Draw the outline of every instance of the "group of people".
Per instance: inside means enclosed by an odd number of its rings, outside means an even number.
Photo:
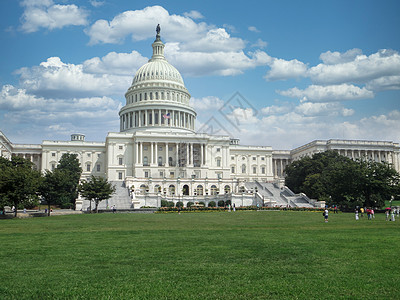
[[[366,213],[369,221],[375,218],[375,212],[373,208],[365,208],[361,207],[360,210],[360,216],[363,217],[364,217],[364,213]],[[355,210],[355,219],[358,220],[359,220],[359,212],[357,207]]]
[[[400,213],[400,208],[398,207],[394,208],[387,208],[385,212],[386,217],[386,221],[395,221],[395,217],[397,216],[398,218]]]

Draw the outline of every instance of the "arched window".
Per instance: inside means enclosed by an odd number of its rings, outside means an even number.
[[[169,195],[175,195],[175,186],[174,185],[170,185],[168,191],[169,189]]]
[[[146,194],[144,193],[149,192],[149,189],[147,185],[143,184],[140,186],[140,193],[142,194]]]
[[[203,189],[202,185],[198,185],[196,189],[196,193],[198,196],[202,196],[203,194]]]
[[[211,188],[211,195],[217,195],[218,193],[218,188],[214,185],[212,185]]]
[[[143,159],[143,164],[144,166],[148,166],[149,165],[148,161],[148,157],[146,156],[144,156]]]
[[[228,185],[227,184],[224,188],[225,195],[226,194],[227,194],[231,192],[230,186]]]
[[[163,161],[161,156],[159,157],[158,158],[158,166],[162,166],[163,165]]]

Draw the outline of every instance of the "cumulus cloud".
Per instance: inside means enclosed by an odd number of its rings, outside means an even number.
[[[339,115],[347,117],[354,114],[354,110],[345,108],[338,102],[322,103],[316,103],[306,102],[302,103],[296,107],[295,111],[305,116],[335,116]]]
[[[102,1],[90,0],[90,4],[95,7],[99,7],[105,4],[105,1]]]
[[[98,67],[99,74],[87,73],[83,70],[83,64],[68,64],[61,61],[60,57],[52,57],[38,66],[27,68],[21,68],[16,73],[20,75],[20,81],[21,87],[25,89],[29,92],[39,96],[59,98],[78,96],[84,97],[88,96],[109,95],[122,94],[130,84],[133,76],[126,76],[112,75],[112,71],[108,74],[101,74],[100,70],[108,59],[101,61],[96,64],[95,62],[87,63],[86,66],[93,71]]]
[[[267,47],[268,44],[266,44],[268,43],[264,41],[259,38],[256,42],[251,45],[251,47],[253,47],[262,48],[260,49]]]
[[[320,59],[322,60],[324,64],[328,65],[332,65],[350,62],[355,60],[358,56],[362,55],[362,53],[361,49],[354,48],[343,53],[338,52],[336,51],[334,52],[328,51],[320,55]]]
[[[142,40],[155,37],[155,24],[161,24],[161,33],[163,37],[171,40],[182,41],[200,39],[211,27],[203,23],[197,23],[188,17],[177,15],[170,15],[167,10],[160,6],[147,7],[141,10],[130,11],[126,11],[114,17],[111,21],[103,20],[98,20],[85,31],[90,38],[90,44],[105,43],[119,43],[123,41],[126,36],[131,36],[133,40]]]
[[[8,126],[13,129],[18,131],[13,133],[17,136],[19,136],[18,127],[24,128],[21,134],[25,139],[26,144],[27,133],[43,137],[43,133],[44,127],[47,132],[49,137],[60,138],[57,134],[62,134],[67,130],[69,134],[77,131],[81,132],[84,127],[86,132],[96,134],[96,130],[102,133],[104,141],[104,134],[109,130],[113,130],[117,129],[118,123],[118,112],[121,106],[120,102],[108,97],[72,98],[47,98],[33,95],[29,93],[25,89],[17,88],[11,85],[6,85],[2,87],[0,95],[0,110],[6,111],[2,118],[2,122],[7,130]]]
[[[54,4],[53,0],[41,0],[35,1],[31,0],[21,1],[21,5],[25,8],[21,20],[22,23],[21,30],[27,33],[38,31],[41,27],[50,30],[63,28],[63,27],[72,25],[77,26],[87,25],[88,21],[87,22],[88,13],[87,11],[75,5],[76,4],[66,5]]]
[[[133,76],[139,68],[147,62],[149,58],[143,57],[138,51],[133,51],[130,53],[121,53],[111,52],[101,58],[97,57],[92,58],[87,60],[83,63],[83,72],[89,73],[100,74],[128,75]]]
[[[320,102],[339,101],[350,100],[365,99],[374,97],[374,93],[364,88],[348,84],[342,84],[338,85],[323,86],[315,85],[309,85],[306,89],[302,90],[297,88],[297,87],[289,89],[285,91],[277,91],[280,95],[301,99],[302,102],[308,101],[313,102]]]
[[[307,65],[295,59],[289,61],[275,58],[268,64],[271,69],[267,73],[264,78],[269,81],[280,80],[285,80],[291,78],[306,77]]]
[[[248,29],[249,31],[256,32],[261,32],[254,26],[249,26]]]
[[[386,76],[378,78],[372,80],[367,82],[366,87],[367,89],[372,90],[378,91],[387,90],[399,90],[400,88],[400,75],[396,76]]]
[[[354,51],[351,55],[347,55],[347,62],[343,62],[339,55],[338,59],[333,59],[331,54],[326,55],[331,58],[327,59],[325,56],[324,60],[328,60],[330,64],[324,64],[320,64],[310,69],[308,73],[312,81],[317,84],[330,84],[353,83],[363,83],[383,77],[390,76],[400,76],[400,56],[398,52],[392,50],[384,49],[368,56],[360,54],[359,51]],[[335,64],[331,64],[333,61],[339,61]],[[347,52],[341,56],[346,56]],[[350,57],[353,59],[349,61]]]
[[[183,15],[186,17],[193,19],[201,19],[205,17],[199,12],[194,10],[193,10],[189,12],[185,12]]]
[[[190,101],[190,105],[197,111],[201,111],[214,110],[214,111],[222,107],[224,103],[224,101],[217,97],[213,96],[206,96],[208,97],[198,98],[191,98]]]
[[[208,53],[200,52],[181,51],[180,47],[178,43],[168,43],[165,49],[165,53],[169,61],[183,73],[191,76],[214,75],[220,75],[224,76],[241,74],[244,70],[253,68],[264,65],[271,59],[265,52],[259,51],[252,52],[247,55],[242,51],[234,52],[223,52],[221,51]]]

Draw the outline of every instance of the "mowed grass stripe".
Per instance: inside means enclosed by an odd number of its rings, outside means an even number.
[[[387,222],[382,214],[370,222],[364,218],[356,222],[352,214],[332,214],[328,223],[324,223],[321,213],[303,212],[280,212],[243,212],[144,214],[114,214],[78,215],[12,220],[1,220],[0,225],[1,258],[0,263],[0,297],[6,299],[220,299],[322,299],[397,299],[400,291],[397,282],[399,278],[398,264],[399,234],[400,222]]]

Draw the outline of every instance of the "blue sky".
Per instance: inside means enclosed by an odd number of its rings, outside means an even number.
[[[124,105],[124,94],[130,85],[136,70],[151,57],[156,24],[160,23],[166,58],[179,70],[192,97],[192,103],[198,114],[197,129],[209,128],[210,119],[218,121],[213,126],[214,134],[227,134],[241,139],[242,144],[271,146],[275,149],[291,149],[316,139],[334,138],[400,141],[400,5],[398,1],[158,1],[78,0],[5,0],[0,2],[0,129],[13,143],[40,143],[44,139],[68,140],[71,133],[84,133],[88,141],[104,141],[107,132],[119,130],[118,110]]]

